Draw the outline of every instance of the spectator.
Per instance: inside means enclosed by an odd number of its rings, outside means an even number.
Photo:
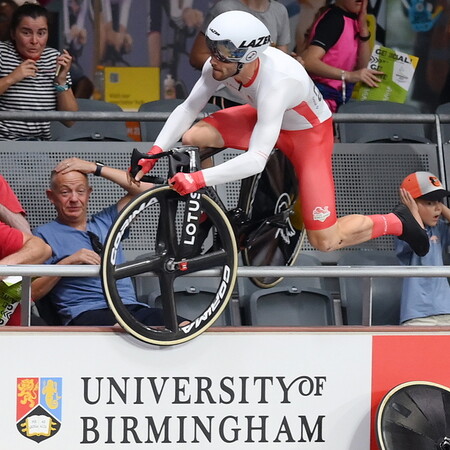
[[[401,184],[400,195],[403,203],[410,208],[417,220],[425,225],[430,245],[430,250],[426,255],[421,257],[415,254],[407,243],[400,241],[396,241],[396,250],[397,256],[403,265],[424,266],[444,266],[443,254],[447,251],[449,242],[449,231],[450,209],[441,202],[443,198],[449,196],[450,192],[444,189],[438,178],[429,172],[416,172],[407,176]],[[443,277],[410,277],[404,278],[401,305],[400,321],[402,325],[435,325],[450,326],[450,287],[447,278]]]
[[[130,53],[132,49],[133,42],[131,34],[128,31],[128,24],[129,16],[132,0],[101,0],[102,10],[102,20],[100,30],[100,40],[99,44],[100,52],[100,61],[102,65],[113,66],[129,66],[129,63],[123,59],[123,55]]]
[[[10,25],[12,16],[18,5],[14,0],[0,0],[0,41],[6,41],[10,39]]]
[[[65,42],[65,46],[72,57],[71,70],[71,76],[73,84],[72,89],[75,97],[88,99],[92,96],[94,89],[93,83],[86,75],[79,61],[82,55],[83,49],[87,42],[88,38],[85,22],[89,7],[90,0],[64,0],[63,5],[63,18]]]
[[[65,50],[60,54],[57,50],[46,46],[48,38],[48,11],[43,7],[37,4],[26,3],[16,9],[12,17],[11,26],[11,41],[0,42],[0,110],[21,110],[46,111],[55,110],[76,111],[78,107],[70,85],[70,78],[69,71],[72,59],[69,53]],[[0,125],[0,140],[50,140],[50,122],[6,120],[1,120]],[[66,125],[71,126],[70,121]]]
[[[251,14],[256,17],[264,23],[270,32],[271,45],[287,53],[290,40],[290,27],[288,13],[286,7],[277,1],[267,0],[219,0],[208,13],[204,22],[203,30],[198,33],[192,48],[190,55],[190,62],[193,67],[201,70],[204,64],[209,58],[211,54],[206,43],[206,33],[207,27],[212,20],[220,14],[224,12],[233,10],[244,11]],[[223,108],[242,104],[242,99],[227,88],[220,88],[211,99],[210,102]]]
[[[24,216],[24,211],[20,203],[9,185],[4,178],[0,176],[0,237],[2,244],[0,247],[0,265],[33,264],[42,264],[51,254],[51,248],[40,239],[33,236],[30,232],[29,226]],[[20,325],[21,321],[21,314],[20,305],[9,305],[0,316],[0,324],[15,325]]]
[[[60,162],[52,173],[50,188],[47,192],[48,197],[55,207],[57,214],[56,219],[34,230],[34,234],[40,237],[52,247],[53,256],[45,262],[48,264],[99,264],[101,248],[110,227],[120,211],[133,196],[151,187],[147,182],[138,186],[129,182],[127,172],[76,158],[72,158]],[[67,277],[45,276],[32,281],[32,296],[36,301],[48,295],[49,300],[55,305],[64,325],[113,325],[117,322],[104,297],[100,277]],[[88,220],[87,213],[88,203],[92,190],[88,182],[88,173],[100,176],[117,184],[126,190],[127,194],[115,204],[95,214]],[[163,321],[160,309],[151,308],[137,301],[132,281],[128,278],[120,281],[121,285],[119,289],[124,303],[137,320],[148,325],[161,325]]]
[[[367,68],[371,53],[370,42],[370,36],[367,23],[367,0],[358,1],[352,0],[337,0],[333,5],[326,7],[312,27],[309,45],[301,55],[306,69],[321,92],[332,112],[336,112],[339,105],[350,100],[356,82],[362,82],[371,87],[377,87],[381,79],[382,72]]]
[[[6,180],[0,175],[0,220],[10,226],[26,233],[31,234],[30,227],[25,217],[25,212],[16,196]]]
[[[322,8],[331,2],[328,0],[297,0],[300,11],[298,15],[298,20],[295,32],[295,50],[298,54],[302,54],[308,44],[308,35],[314,22],[317,18],[318,11],[323,9]]]
[[[163,2],[156,0],[149,0],[148,27],[148,39],[147,37],[149,62],[150,67],[161,67],[162,60],[161,51],[162,43],[161,36],[163,17],[163,11],[166,15],[170,26],[174,31],[174,40],[176,46],[178,42],[177,33],[183,33],[188,36],[192,36],[195,31],[200,29],[203,24],[203,12],[193,7],[194,0],[170,0]],[[170,74],[176,77],[177,73]]]
[[[356,214],[337,218],[334,184],[332,171],[333,127],[331,113],[301,64],[285,53],[270,46],[270,36],[267,27],[251,14],[241,11],[228,11],[218,16],[209,24],[206,35],[212,58],[204,66],[201,75],[187,99],[172,112],[149,153],[153,155],[168,149],[182,137],[183,143],[209,150],[218,150],[228,147],[247,151],[222,164],[192,173],[178,173],[169,180],[171,187],[183,196],[204,187],[239,180],[259,173],[263,170],[272,151],[276,147],[290,159],[298,176],[301,210],[309,241],[317,250],[330,251],[360,243],[387,234],[397,235],[408,241],[418,254],[427,254],[429,244],[425,230],[419,225],[405,205],[398,205],[392,213],[367,216]],[[220,110],[191,126],[210,97],[222,83],[236,91],[247,104]],[[135,175],[137,181],[154,166],[156,160],[143,159],[138,162],[142,169]]]

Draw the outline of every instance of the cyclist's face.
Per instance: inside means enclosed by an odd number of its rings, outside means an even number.
[[[235,75],[237,71],[237,63],[230,62],[232,63],[223,62],[219,60],[212,54],[210,63],[213,69],[213,78],[218,81],[222,81]]]
[[[59,221],[64,224],[76,226],[85,222],[87,218],[87,209],[89,197],[92,189],[88,184],[86,176],[80,172],[72,171],[65,174],[56,174],[52,180],[52,188],[47,191],[47,196],[54,205],[56,209]]]
[[[39,59],[46,46],[48,38],[48,29],[46,17],[38,17],[34,19],[30,17],[23,17],[17,28],[11,32],[11,36],[15,43],[16,48],[18,52],[23,58],[36,60]]]

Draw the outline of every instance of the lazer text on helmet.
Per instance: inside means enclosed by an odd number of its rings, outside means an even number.
[[[259,47],[265,45],[269,43],[270,43],[270,35],[266,35],[268,36],[262,36],[256,39],[254,39],[249,42],[245,41],[245,40],[240,44],[239,48],[245,48],[252,47],[250,48]]]

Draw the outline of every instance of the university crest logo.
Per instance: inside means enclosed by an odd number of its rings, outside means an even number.
[[[16,426],[20,434],[38,443],[55,435],[59,430],[61,426],[62,398],[62,378],[17,378],[17,387]]]

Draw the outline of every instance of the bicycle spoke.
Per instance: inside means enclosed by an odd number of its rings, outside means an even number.
[[[160,284],[163,314],[164,318],[164,324],[167,329],[174,332],[178,329],[178,322],[175,299],[173,284],[174,277],[166,273],[160,277]]]
[[[176,214],[178,206],[178,198],[174,196],[160,196],[159,200],[160,208],[160,213],[157,232],[157,250],[161,252],[163,248],[171,255],[175,255],[177,250],[176,227]]]
[[[221,250],[214,251],[205,255],[201,255],[183,260],[183,264],[184,268],[178,271],[183,275],[203,270],[210,269],[217,267],[222,267],[227,261],[228,256],[224,249],[219,249]]]
[[[163,260],[162,256],[157,255],[157,256],[150,257],[143,260],[126,262],[116,266],[112,274],[113,277],[118,280],[124,278],[140,275],[147,272],[153,272],[157,270],[161,267]]]

